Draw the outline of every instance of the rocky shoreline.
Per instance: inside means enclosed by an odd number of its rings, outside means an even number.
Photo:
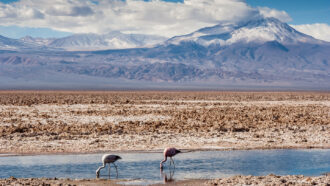
[[[314,177],[310,177],[299,175],[292,175],[282,176],[274,175],[270,174],[272,175],[262,176],[242,176],[240,175],[228,178],[217,179],[206,182],[208,183],[206,184],[215,186],[220,185],[226,185],[230,186],[241,185],[300,185],[304,186],[311,185],[316,185],[329,186],[330,184],[330,176],[329,174],[321,176]]]
[[[298,175],[294,175],[280,176],[271,174],[266,176],[245,176],[239,175],[227,178],[223,178],[211,180],[194,180],[176,181],[168,183],[166,185],[185,186],[189,185],[193,186],[202,185],[209,186],[228,185],[226,186],[245,185],[291,185],[304,186],[311,185],[330,186],[330,173],[321,176],[313,177]],[[77,185],[85,186],[92,185],[111,185],[118,186],[124,180],[117,180],[95,179],[78,179],[74,180],[70,179],[46,178],[16,178],[12,177],[7,179],[0,179],[0,186],[11,185],[41,185],[45,186],[50,185],[64,185],[62,186]],[[154,184],[154,186],[159,185],[163,185],[161,184]]]

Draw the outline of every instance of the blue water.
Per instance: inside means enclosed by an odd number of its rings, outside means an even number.
[[[330,171],[330,149],[326,150],[271,150],[229,151],[202,151],[185,153],[179,154],[174,157],[176,169],[169,167],[169,160],[166,164],[163,173],[159,168],[159,163],[163,158],[161,153],[114,153],[121,156],[123,159],[116,162],[118,169],[118,179],[138,180],[149,181],[154,183],[165,179],[170,180],[217,178],[226,177],[239,174],[246,175],[267,175],[272,173],[279,175],[299,175],[316,176]],[[11,176],[28,178],[30,177],[85,178],[95,178],[95,171],[101,164],[101,158],[103,154],[86,154],[82,155],[50,155],[28,156],[22,156],[0,157],[0,178],[7,178]],[[101,178],[108,178],[108,168],[101,169]],[[111,179],[116,179],[116,172],[113,166],[111,169]]]

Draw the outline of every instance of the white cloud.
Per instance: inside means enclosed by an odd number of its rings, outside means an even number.
[[[273,9],[266,7],[258,7],[258,9],[261,15],[263,15],[265,17],[274,17],[278,19],[283,22],[287,22],[292,21],[292,19],[288,14],[287,12],[274,9]]]
[[[117,30],[128,33],[141,33],[168,36],[180,35],[192,32],[202,27],[211,26],[223,22],[228,22],[233,23],[262,16],[268,17],[272,16],[280,19],[286,21],[290,19],[286,12],[263,8],[253,8],[247,5],[245,0],[185,0],[184,3],[172,3],[159,0],[153,0],[148,2],[140,0],[100,0],[96,3],[90,0],[82,0],[78,1],[72,0],[54,0],[50,1],[40,0],[23,0],[9,4],[4,4],[0,3],[0,24],[5,26],[14,25],[24,27],[42,27],[51,28],[55,30],[76,33],[107,33],[114,30]]]
[[[310,35],[314,37],[315,38],[326,41],[330,42],[330,25],[321,23],[317,23],[315,24],[294,25],[290,25],[294,28],[299,31],[308,35]]]

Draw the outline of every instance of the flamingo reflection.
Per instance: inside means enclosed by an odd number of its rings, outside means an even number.
[[[160,169],[160,175],[164,182],[165,183],[173,182],[174,181],[173,177],[175,172],[175,168],[173,168],[171,169],[170,167],[169,172],[169,177],[167,173],[162,170],[164,169]]]

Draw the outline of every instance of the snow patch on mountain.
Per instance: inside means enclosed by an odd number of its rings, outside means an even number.
[[[54,38],[35,38],[30,36],[27,36],[20,38],[20,42],[21,41],[25,43],[32,44],[36,44],[42,46],[46,46],[48,45],[56,39]]]
[[[70,36],[62,38],[36,38],[29,36],[24,37],[19,39],[13,39],[5,37],[0,35],[0,49],[5,50],[22,50],[20,49],[29,50],[66,50],[70,51],[85,50],[85,51],[115,49],[139,48],[142,47],[151,47],[166,40],[167,38],[159,36],[154,35],[132,34],[126,34],[114,31],[107,34],[102,35],[94,34],[77,34]]]
[[[119,32],[114,31],[107,34],[102,35],[92,34],[78,34],[62,38],[57,39],[51,42],[48,46],[56,48],[62,48],[68,50],[87,50],[120,49],[133,48],[149,46],[165,41],[167,38],[159,36],[150,35],[132,34],[126,34]]]
[[[171,44],[178,45],[183,42],[195,42],[203,46],[216,45],[224,46],[225,45],[231,45],[237,43],[263,43],[271,41],[276,41],[287,44],[308,43],[321,44],[325,42],[317,40],[312,37],[299,32],[294,29],[288,25],[274,18],[261,18],[263,19],[252,20],[247,22],[243,22],[238,24],[221,24],[211,27],[203,28],[197,31],[187,35],[180,36],[174,37],[165,42],[167,44]]]

